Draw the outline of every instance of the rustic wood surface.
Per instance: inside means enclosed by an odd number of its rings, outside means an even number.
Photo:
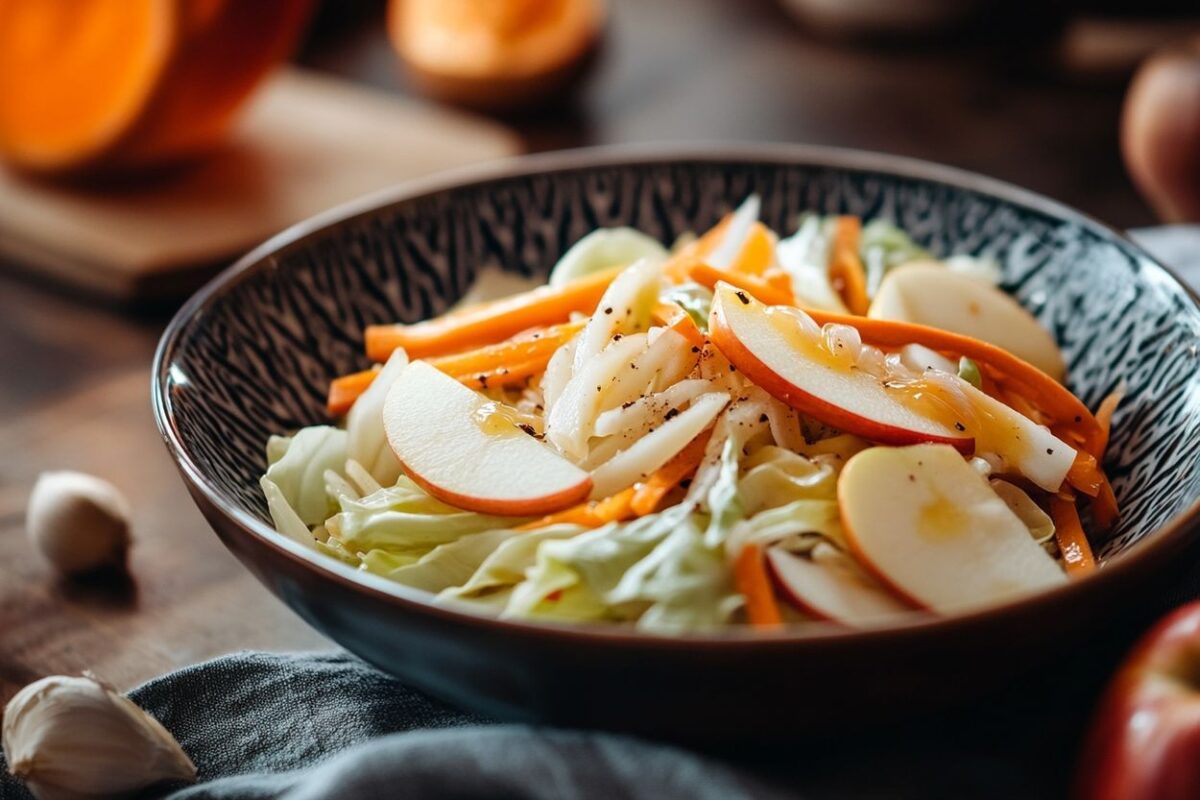
[[[149,362],[170,308],[133,315],[0,272],[0,702],[39,675],[92,668],[122,687],[203,658],[238,649],[321,648],[331,646],[287,611],[226,553],[188,498],[154,429],[149,406]],[[1046,68],[1044,59],[988,44],[927,45],[876,51],[814,41],[764,0],[618,0],[602,53],[571,104],[536,115],[507,120],[534,150],[598,143],[683,139],[728,139],[812,142],[883,150],[937,160],[991,174],[1048,193],[1120,227],[1152,221],[1124,175],[1118,159],[1116,123],[1122,91],[1121,85],[1080,83]],[[135,545],[130,582],[63,583],[33,555],[24,535],[23,506],[37,473],[52,468],[84,469],[108,477],[128,494],[134,509]],[[378,3],[362,3],[338,17],[323,15],[300,61],[394,91],[408,90],[386,44]]]
[[[521,143],[506,127],[311,71],[281,69],[263,86],[232,131],[225,146],[202,161],[119,191],[56,184],[0,169],[0,258],[123,302],[167,301],[189,295],[225,262],[286,227],[333,206],[394,184],[478,161],[516,155]]]

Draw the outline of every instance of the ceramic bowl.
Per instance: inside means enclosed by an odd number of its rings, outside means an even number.
[[[291,228],[252,252],[194,296],[168,327],[156,356],[153,396],[158,425],[192,495],[222,540],[262,582],[316,629],[380,668],[457,706],[500,718],[626,730],[678,739],[760,732],[923,708],[987,690],[1067,648],[1167,570],[1196,531],[1200,485],[1200,312],[1195,298],[1172,275],[1121,235],[1066,207],[1006,184],[943,167],[875,154],[785,146],[777,147],[583,151],[520,159],[407,185],[349,204]],[[600,226],[630,225],[670,243],[680,233],[709,227],[752,191],[762,196],[764,221],[776,230],[790,229],[804,209],[892,219],[935,254],[968,253],[992,256],[1003,266],[1004,284],[1058,339],[1069,364],[1069,385],[1090,407],[1124,381],[1129,395],[1117,413],[1106,465],[1125,513],[1117,529],[1094,544],[1102,565],[1095,574],[1055,590],[967,615],[938,619],[916,615],[906,624],[867,633],[814,625],[764,633],[741,629],[691,636],[652,635],[617,626],[570,626],[502,620],[432,603],[423,593],[344,566],[273,532],[258,485],[267,435],[326,420],[322,405],[329,378],[365,367],[361,335],[366,324],[423,319],[447,309],[486,265],[540,277],[577,238]]]

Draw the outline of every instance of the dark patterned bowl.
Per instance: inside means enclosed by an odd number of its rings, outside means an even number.
[[[408,186],[360,201],[300,224],[255,250],[193,297],[170,324],[156,356],[153,397],[158,424],[193,497],[227,546],[272,590],[314,627],[379,667],[451,703],[497,716],[691,737],[795,726],[795,721],[855,720],[855,710],[918,708],[993,686],[1052,653],[1061,653],[1151,578],[1158,578],[1193,535],[1200,508],[1200,373],[1200,313],[1195,298],[1158,264],[1120,235],[1069,209],[1023,190],[950,169],[884,156],[793,147],[732,150],[579,152],[523,159]],[[1070,366],[1070,386],[1091,406],[1124,379],[1130,394],[1118,413],[1107,466],[1125,513],[1117,530],[1096,548],[1104,565],[1093,576],[1016,603],[943,620],[916,616],[906,625],[862,634],[817,626],[769,635],[739,629],[716,635],[665,637],[614,627],[580,627],[505,621],[431,604],[423,593],[344,567],[272,531],[258,486],[267,435],[324,420],[323,397],[329,377],[363,368],[362,331],[370,323],[417,320],[441,312],[467,289],[478,270],[488,264],[525,274],[543,274],[572,242],[598,226],[631,225],[669,242],[683,231],[707,228],[750,191],[762,195],[764,221],[781,230],[806,208],[891,218],[937,255],[959,252],[993,255],[1003,265],[1005,286],[1058,337]]]

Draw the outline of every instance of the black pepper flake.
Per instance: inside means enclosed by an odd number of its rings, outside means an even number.
[[[482,389],[487,389],[487,384],[488,378],[486,374],[480,374],[478,377]]]
[[[691,352],[695,353],[699,353],[701,349],[697,346],[692,346],[691,351]]]
[[[1082,422],[1082,416],[1078,415],[1074,416],[1074,420],[1077,424]]]
[[[596,386],[596,390],[598,393],[602,391],[602,387],[600,386]]]
[[[528,435],[536,437],[537,433],[535,429],[529,424],[525,423],[521,423],[517,426]]]
[[[621,407],[622,409],[626,409],[630,407],[635,404],[633,403],[636,401],[628,401],[624,403],[623,403]]]
[[[965,431],[966,429],[964,425],[960,422],[955,421],[955,428],[959,431]]]
[[[669,420],[675,418],[681,412],[676,408],[670,408],[665,415],[665,420]]]
[[[622,334],[616,333],[618,334],[614,334],[613,339],[613,341],[618,341],[622,339]]]
[[[499,371],[501,375],[505,375],[509,374],[509,369],[506,367],[501,367]]]
[[[741,396],[737,398],[737,402],[745,402],[748,400],[748,396]]]
[[[748,305],[750,304],[750,300],[744,292],[739,290],[735,293],[738,298],[743,304]]]
[[[651,427],[648,429],[648,433],[651,433],[655,431],[655,427]]]
[[[681,488],[686,489],[690,487],[692,483],[692,478],[684,478],[678,484]]]
[[[604,310],[604,314],[609,315],[613,314],[613,308],[611,307],[606,307]]]
[[[737,372],[737,369],[735,365],[731,364],[730,365],[730,372]]]
[[[1054,451],[1053,448],[1047,448],[1046,451],[1047,455],[1053,455]]]
[[[628,307],[625,310],[626,315],[630,315],[632,313],[632,309]]]
[[[911,482],[916,482],[916,480],[915,475],[911,474],[908,475],[908,480]]]
[[[632,362],[629,365],[632,370],[637,370],[638,368],[637,364]]]

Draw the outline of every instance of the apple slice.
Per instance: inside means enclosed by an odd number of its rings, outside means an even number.
[[[1065,362],[1054,339],[1035,318],[1011,297],[990,284],[970,275],[953,271],[936,262],[922,261],[902,265],[889,272],[880,285],[867,315],[873,318],[896,320],[926,325],[970,336],[998,346],[1027,361],[1061,382],[1065,373]]]
[[[838,497],[847,544],[861,563],[887,585],[914,604],[940,612],[956,612],[1000,602],[1067,582],[1066,574],[1030,536],[1026,527],[989,485],[954,449],[943,445],[921,445],[903,448],[872,448],[855,455],[844,468],[839,479]]]
[[[588,497],[592,482],[588,474],[521,430],[506,412],[506,407],[492,402],[425,362],[416,360],[407,366],[390,388],[382,412],[387,440],[407,475],[434,497],[459,508],[489,514],[525,516],[545,515],[577,503]]]
[[[912,613],[913,609],[901,602],[868,574],[849,556],[827,543],[820,543],[805,555],[793,553],[780,543],[767,548],[766,558],[777,584],[787,598],[802,611],[822,619],[854,627],[865,627],[887,623],[899,616]]]
[[[710,319],[710,335],[715,345],[733,365],[774,397],[823,423],[876,442],[899,445],[927,442],[947,443],[964,452],[971,452],[975,442],[969,433],[923,415],[901,402],[877,377],[838,361],[802,324],[803,311],[768,307],[744,292],[722,282],[716,286]]]

